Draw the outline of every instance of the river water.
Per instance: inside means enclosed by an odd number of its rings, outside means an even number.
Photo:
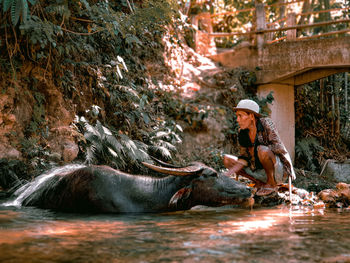
[[[350,262],[350,210],[324,209],[314,209],[306,207],[295,207],[282,206],[271,208],[262,208],[250,210],[230,207],[217,208],[197,207],[188,211],[154,214],[105,214],[101,215],[60,213],[28,207],[16,207],[0,206],[0,262]]]

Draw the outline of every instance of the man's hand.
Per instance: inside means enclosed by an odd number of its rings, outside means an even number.
[[[236,172],[235,172],[230,169],[231,170],[229,170],[223,174],[226,176],[231,177],[236,177],[236,180],[238,176],[237,176]]]
[[[237,173],[241,170],[246,166],[247,166],[247,161],[240,159],[237,158],[237,157],[229,155],[225,155],[223,161],[226,168],[228,168],[228,171],[223,174],[229,177],[231,177],[236,176],[236,181],[238,178]]]

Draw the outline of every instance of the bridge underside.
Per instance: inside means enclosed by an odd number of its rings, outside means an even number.
[[[247,46],[230,51],[210,56],[211,59],[222,64],[223,66],[231,68],[243,67],[249,70],[256,72],[258,88],[258,92],[260,96],[265,96],[272,91],[275,99],[271,107],[271,118],[275,121],[281,137],[292,157],[294,160],[295,132],[294,87],[314,81],[337,73],[350,71],[350,36],[336,38],[298,41],[292,41],[275,44],[267,45],[261,50],[251,46]]]

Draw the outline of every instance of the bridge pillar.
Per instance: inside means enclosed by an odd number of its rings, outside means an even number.
[[[266,97],[272,90],[273,92],[274,101],[270,106],[271,112],[270,117],[275,123],[281,139],[288,151],[293,161],[295,156],[295,121],[294,98],[294,86],[285,84],[279,84],[269,83],[271,84],[258,85],[258,96],[262,97]]]

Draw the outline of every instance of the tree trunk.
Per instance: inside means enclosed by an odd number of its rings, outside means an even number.
[[[305,0],[303,4],[302,11],[302,13],[305,13],[311,11],[311,9],[310,0]],[[308,16],[306,15],[302,15],[299,20],[298,23],[299,25],[304,24],[304,23]]]
[[[320,79],[320,100],[321,106],[320,104],[321,113],[323,114],[325,110],[324,103],[324,79]]]
[[[348,115],[349,110],[348,107],[348,73],[344,73],[344,81],[345,97],[345,117],[346,115],[348,119],[349,118]]]
[[[327,21],[331,20],[331,16],[330,12],[328,12],[320,14],[320,17],[322,17],[322,21]],[[320,2],[323,2],[323,9],[326,10],[330,9],[330,1],[328,0],[324,0]],[[324,27],[324,32],[326,32],[330,31],[330,27],[329,25]]]
[[[278,20],[279,20],[285,17],[285,13],[286,7],[285,5],[281,5],[279,9],[279,16]],[[284,25],[284,21],[281,21],[280,24],[281,27],[285,26]],[[286,1],[282,0],[278,0],[280,1],[278,3],[282,4]]]
[[[340,132],[340,100],[339,98],[341,86],[341,76],[340,74],[336,74],[334,78],[334,83],[335,95],[334,93],[335,99],[335,111],[336,115],[335,124],[335,134],[337,138],[339,138]]]

